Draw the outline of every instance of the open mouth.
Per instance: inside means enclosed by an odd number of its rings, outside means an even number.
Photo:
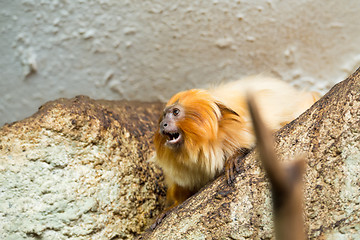
[[[171,132],[165,132],[164,135],[166,135],[168,139],[167,138],[166,145],[171,146],[175,145],[181,142],[182,138],[182,137],[181,133],[177,132],[169,133]]]

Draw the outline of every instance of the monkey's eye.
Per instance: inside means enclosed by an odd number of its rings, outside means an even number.
[[[176,116],[180,113],[180,110],[178,108],[174,108],[172,111],[173,115]]]

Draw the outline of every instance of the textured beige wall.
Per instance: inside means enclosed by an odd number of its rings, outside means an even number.
[[[45,1],[27,0],[9,1],[1,0],[0,8],[0,127],[3,123],[21,119],[35,112],[38,106],[51,99],[84,94],[94,98],[121,99],[165,100],[174,93],[185,88],[200,87],[213,83],[235,79],[247,75],[261,73],[269,73],[282,78],[300,87],[326,91],[336,82],[343,79],[360,65],[360,5],[358,0],[339,1],[335,0],[312,1],[302,0],[281,1],[273,0],[206,1],[110,0],[91,1],[77,0],[68,1],[64,0]]]

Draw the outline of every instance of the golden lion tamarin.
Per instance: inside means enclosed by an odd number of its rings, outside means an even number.
[[[246,102],[246,94],[250,91],[257,101],[261,113],[268,127],[274,131],[294,119],[312,105],[318,98],[317,93],[301,92],[296,90],[287,84],[276,79],[258,76],[228,83],[209,90],[194,89],[178,93],[169,100],[159,120],[159,126],[154,138],[156,152],[155,160],[163,170],[168,187],[167,194],[167,199],[172,208],[181,203],[222,172],[227,159],[239,149],[252,147],[255,141],[250,118]]]

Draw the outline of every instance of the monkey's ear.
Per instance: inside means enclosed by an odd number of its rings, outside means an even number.
[[[239,116],[238,113],[237,113],[233,110],[230,108],[229,108],[222,103],[220,102],[215,102],[216,104],[219,108],[221,112],[221,113],[223,116],[228,114],[232,114],[238,116]]]

